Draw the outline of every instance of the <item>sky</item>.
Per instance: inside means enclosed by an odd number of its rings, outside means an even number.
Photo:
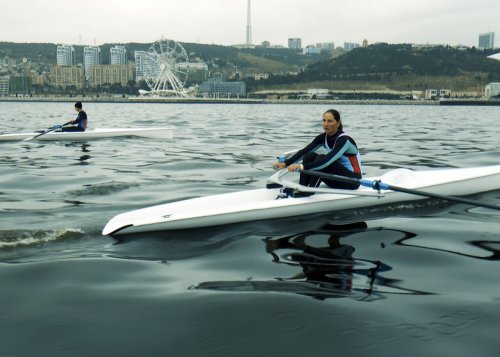
[[[92,45],[138,42],[143,43],[152,43],[162,38],[183,42],[226,45],[244,44],[246,40],[247,0],[17,0],[0,0],[0,41]],[[495,46],[500,48],[500,0],[494,0],[319,0],[251,0],[251,14],[252,44],[259,44],[267,40],[273,45],[287,46],[288,38],[295,37],[301,38],[303,46],[324,42],[334,42],[336,46],[343,46],[344,42],[362,43],[364,39],[371,42],[435,44],[477,46],[479,33],[496,32]]]

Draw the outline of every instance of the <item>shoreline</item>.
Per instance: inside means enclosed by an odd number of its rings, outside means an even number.
[[[376,99],[362,99],[348,100],[330,99],[326,100],[316,99],[312,100],[294,99],[276,99],[226,98],[159,98],[137,97],[92,97],[76,96],[74,97],[0,97],[0,102],[69,102],[80,101],[88,103],[139,103],[184,104],[292,104],[296,105],[323,104],[338,104],[365,105],[446,105],[444,106],[459,105],[472,106],[476,105],[483,106],[496,106],[500,105],[500,100],[472,99],[456,99],[434,100],[404,100]]]

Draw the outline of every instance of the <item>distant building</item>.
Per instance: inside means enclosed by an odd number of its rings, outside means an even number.
[[[57,60],[56,64],[61,65],[71,65],[75,64],[74,55],[74,48],[73,46],[65,45],[58,45],[56,54]]]
[[[84,84],[84,67],[80,64],[78,65],[67,66],[65,65],[56,65],[51,67],[50,74],[50,82],[52,86],[60,87],[64,87],[73,86],[77,88],[83,88]]]
[[[329,51],[333,51],[335,48],[335,43],[333,42],[329,42],[327,43],[318,43],[317,42],[316,47],[321,49],[322,50]]]
[[[307,93],[303,93],[298,95],[298,99],[304,100],[305,99],[329,99],[332,97],[331,96],[328,89],[321,89],[311,88],[307,90]]]
[[[367,48],[368,46],[368,40],[366,39],[365,38],[362,42],[362,46],[363,48]]]
[[[203,97],[218,98],[235,98],[246,97],[246,83],[241,81],[230,82],[226,82],[219,78],[211,78],[207,81],[203,82],[199,85],[198,94]]]
[[[359,44],[356,43],[344,42],[344,46],[343,50],[347,52],[359,47]]]
[[[500,98],[500,83],[496,82],[498,83],[489,83],[489,84],[485,86],[485,96],[487,99],[496,98]]]
[[[134,51],[135,62],[136,80],[138,81],[152,78],[158,75],[159,71],[158,65],[156,63],[151,57],[149,53],[145,51]]]
[[[303,54],[306,55],[317,55],[321,54],[322,48],[313,46],[307,46],[307,47],[303,49]]]
[[[128,82],[134,79],[134,67],[132,62],[128,64],[98,65],[94,65],[91,67],[90,78],[90,84],[93,88],[101,85],[112,84],[119,84],[122,86],[127,86]]]
[[[84,75],[86,80],[90,80],[91,68],[92,66],[97,65],[101,63],[101,51],[99,47],[97,46],[90,46],[84,48]]]
[[[493,49],[494,47],[494,37],[495,33],[493,32],[486,32],[488,33],[483,33],[479,35],[478,47],[482,49]]]
[[[451,96],[451,90],[447,89],[427,89],[425,92],[424,98],[428,100],[435,100],[443,98],[450,98]]]
[[[428,100],[434,100],[438,98],[438,90],[436,89],[427,89],[425,92],[424,98]]]
[[[32,85],[34,85],[43,86],[47,84],[48,77],[46,75],[40,74],[34,71],[33,70],[30,74],[30,81]]]
[[[302,49],[302,47],[301,38],[289,38],[288,41],[288,48],[291,49]]]
[[[439,92],[439,98],[450,98],[451,96],[451,90],[447,89],[440,89]]]
[[[9,94],[9,85],[10,77],[8,76],[0,76],[0,97],[8,96]]]
[[[113,65],[126,65],[127,63],[126,48],[123,46],[115,46],[110,49],[110,64]]]
[[[269,73],[256,73],[251,75],[252,78],[257,81],[264,80],[269,78]]]
[[[175,69],[179,71],[184,73],[188,73],[187,77],[189,82],[196,82],[198,83],[207,80],[209,75],[208,64],[201,62],[185,62],[183,63],[179,63],[175,65]]]

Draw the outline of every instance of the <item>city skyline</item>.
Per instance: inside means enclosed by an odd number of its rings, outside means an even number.
[[[151,43],[163,37],[182,42],[228,45],[247,43],[247,0],[192,0],[176,1],[144,0],[140,2],[110,0],[105,2],[89,0],[84,4],[71,0],[32,1],[24,0],[11,1],[0,0],[0,41],[13,42],[44,42],[81,45],[100,45],[106,43]],[[252,43],[258,45],[265,40],[274,45],[287,46],[288,38],[301,38],[303,47],[320,42],[335,42],[338,46],[345,42],[361,43],[365,38],[370,43],[380,42],[397,43],[421,43],[478,46],[478,35],[487,32],[500,32],[498,17],[500,2],[491,0],[479,0],[475,2],[443,0],[438,2],[427,0],[411,3],[388,0],[377,1],[359,0],[348,3],[324,0],[312,0],[305,2],[298,0],[252,0],[251,5],[251,17]]]

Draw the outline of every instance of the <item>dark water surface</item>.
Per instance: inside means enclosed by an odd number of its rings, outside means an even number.
[[[0,356],[281,356],[497,356],[500,349],[500,214],[487,209],[433,201],[340,213],[158,234],[121,240],[100,236],[105,223],[118,213],[180,199],[264,187],[276,154],[303,146],[321,130],[321,115],[328,107],[321,105],[84,104],[92,127],[172,126],[175,130],[174,140],[119,138],[85,142],[26,142],[0,143]],[[341,106],[337,106],[343,116],[345,129],[354,136],[362,151],[367,176],[376,175],[390,168],[468,167],[500,164],[500,107],[388,106]],[[0,132],[30,131],[65,122],[75,117],[71,103],[0,103]],[[500,190],[471,197],[481,201],[500,205]]]

